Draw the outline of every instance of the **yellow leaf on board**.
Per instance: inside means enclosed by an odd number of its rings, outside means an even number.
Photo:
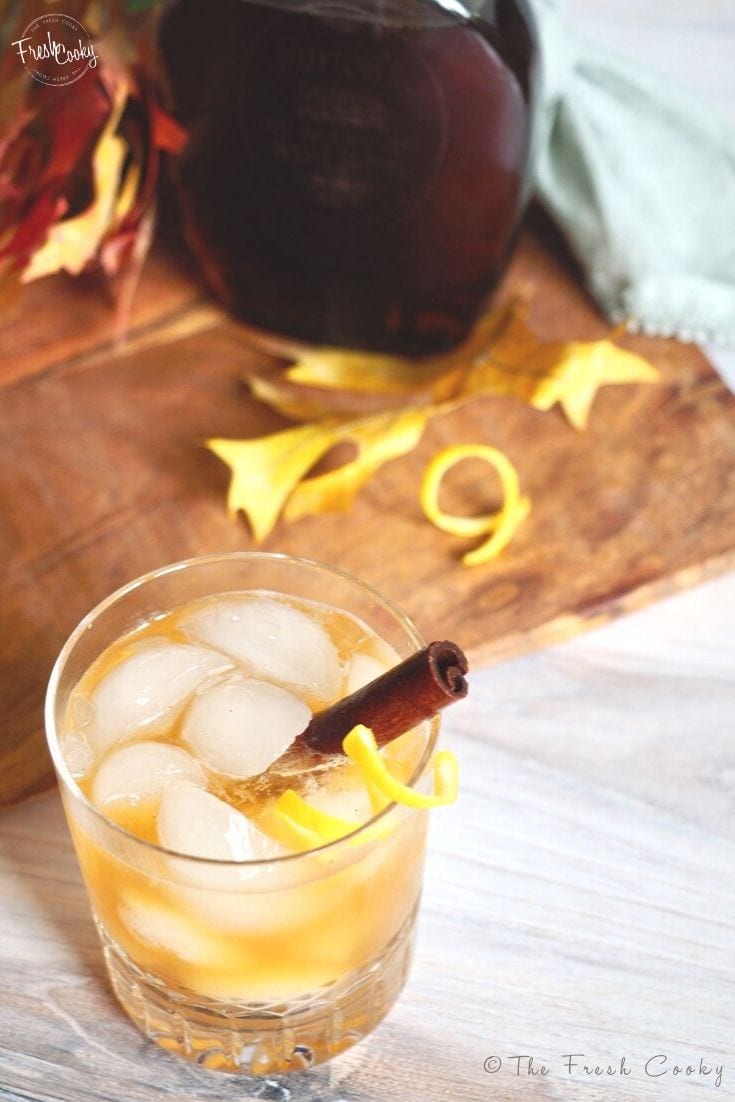
[[[285,375],[290,382],[315,387],[343,390],[366,394],[409,395],[428,390],[435,400],[441,400],[452,392],[464,369],[455,362],[449,363],[445,358],[421,361],[414,361],[402,358],[327,348],[304,352]]]
[[[528,325],[522,309],[517,307],[510,312],[495,339],[483,355],[479,356],[461,386],[461,394],[466,397],[483,394],[513,395],[537,409],[545,412],[558,402],[574,427],[581,429],[586,427],[592,403],[601,385],[636,382],[652,383],[658,380],[658,371],[643,358],[617,346],[607,339],[589,342],[545,342],[536,337]]]
[[[271,376],[248,375],[246,381],[253,396],[283,416],[296,421],[318,420],[326,415],[326,411],[321,401],[316,399],[306,391],[300,391],[283,384],[283,376]]]
[[[254,393],[286,414],[299,418],[313,416],[318,404],[313,394],[300,398],[299,386],[376,395],[428,398],[435,404],[451,401],[459,402],[481,395],[513,396],[543,412],[558,402],[574,427],[585,428],[599,386],[633,382],[656,382],[659,372],[644,359],[615,345],[610,339],[587,342],[548,342],[540,340],[529,327],[524,306],[515,301],[483,317],[467,341],[450,354],[421,361],[328,348],[304,352],[283,376],[292,386],[287,398],[272,384],[253,383]]]
[[[287,502],[287,518],[294,519],[309,514],[348,509],[362,485],[386,462],[412,450],[418,442],[431,410],[410,410],[394,414],[383,413],[350,421],[323,421],[293,428],[251,440],[214,439],[207,441],[207,446],[230,467],[232,474],[228,494],[228,510],[232,515],[241,509],[248,516],[256,541],[262,542],[271,532]],[[308,470],[334,446],[345,442],[353,442],[359,452],[355,459],[326,474],[302,481]]]
[[[599,387],[604,385],[639,382],[652,383],[658,380],[658,371],[641,357],[618,347],[607,339],[594,342],[574,342],[549,346],[556,350],[554,369],[538,385],[533,395],[532,404],[537,410],[548,410],[557,402],[561,405],[570,421],[578,430],[586,427],[591,407]]]
[[[512,302],[482,316],[464,343],[450,352],[423,359],[414,359],[328,347],[305,350],[286,372],[285,377],[289,382],[310,387],[373,395],[420,397],[427,394],[437,402],[446,400],[455,393],[474,357],[486,348],[503,325],[513,309]]]
[[[231,516],[241,509],[247,516],[257,542],[262,542],[272,530],[288,497],[305,474],[335,442],[335,425],[328,423],[319,423],[311,425],[300,426],[263,437],[247,440],[214,439],[207,441],[207,447],[231,468],[231,473],[227,504]]]
[[[332,471],[303,481],[296,489],[286,505],[285,518],[290,521],[306,515],[331,511],[344,511],[350,508],[359,490],[385,462],[408,453],[416,447],[428,419],[432,414],[431,410],[416,409],[393,413],[383,413],[344,423],[337,432],[335,442],[352,442],[358,449],[357,457]]]

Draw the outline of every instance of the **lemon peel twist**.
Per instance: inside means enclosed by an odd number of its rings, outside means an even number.
[[[399,781],[390,771],[385,761],[381,756],[372,731],[363,725],[357,725],[343,740],[343,751],[359,768],[366,785],[379,792],[391,802],[415,808],[429,808],[448,805],[456,800],[458,788],[458,768],[455,755],[451,751],[443,750],[436,753],[433,762],[435,793],[431,794],[422,793]]]
[[[476,444],[462,444],[448,447],[437,454],[429,463],[425,469],[420,490],[420,502],[425,515],[435,526],[449,534],[464,538],[489,535],[488,539],[477,547],[463,555],[462,562],[470,566],[485,563],[497,557],[513,538],[518,528],[530,511],[530,498],[521,495],[518,473],[506,455],[494,447]],[[502,508],[496,513],[473,517],[461,516],[446,513],[441,508],[438,501],[441,484],[448,471],[459,462],[472,457],[491,463],[499,477],[504,498]]]
[[[294,839],[310,848],[316,848],[342,838],[358,829],[361,823],[341,819],[312,806],[292,789],[288,789],[279,797],[274,806],[274,810]]]
[[[443,750],[436,753],[433,760],[434,794],[429,794],[417,791],[399,780],[391,773],[386,762],[381,756],[372,731],[363,725],[357,725],[343,740],[343,752],[355,763],[368,790],[372,806],[376,813],[391,803],[422,809],[448,805],[456,800],[458,789],[458,768],[455,756],[451,751]],[[392,825],[379,822],[361,831],[362,823],[340,819],[311,805],[293,789],[288,789],[274,802],[273,811],[281,828],[295,845],[310,849],[318,848],[345,837],[359,830],[355,843],[360,844],[391,834]]]

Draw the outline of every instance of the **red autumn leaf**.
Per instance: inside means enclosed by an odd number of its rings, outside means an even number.
[[[51,191],[47,191],[38,197],[4,248],[0,249],[0,259],[14,258],[16,267],[24,266],[34,251],[44,243],[50,226],[63,216],[68,205],[63,196],[58,195]]]
[[[126,275],[116,286],[119,322],[128,307],[152,238],[154,204],[162,151],[177,153],[186,141],[185,131],[160,107],[152,75],[141,63],[136,38],[125,35],[123,21],[98,46],[99,66],[81,81],[50,91],[9,67],[7,51],[0,59],[0,232],[2,269],[6,285],[9,277],[28,281],[62,269],[75,273],[96,264],[110,276]]]

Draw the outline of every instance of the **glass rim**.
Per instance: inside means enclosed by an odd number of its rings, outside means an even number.
[[[271,857],[241,860],[207,857],[175,851],[136,835],[105,815],[82,790],[69,769],[62,753],[55,714],[59,683],[66,664],[76,645],[87,629],[109,608],[131,593],[153,580],[204,564],[231,561],[256,561],[288,563],[333,575],[367,593],[396,619],[418,651],[427,643],[406,613],[376,588],[347,571],[333,565],[283,552],[233,551],[193,556],[149,571],[120,586],[86,613],[68,636],[55,661],[50,675],[44,702],[44,718],[46,741],[58,779],[87,812],[126,842],[131,842],[149,852],[205,866],[236,869],[263,868],[336,851],[348,843],[358,841],[360,834],[391,815],[401,806],[393,801],[347,834],[317,847]],[[430,735],[415,769],[407,783],[412,789],[424,774],[433,754],[439,731],[439,716],[436,714],[425,722],[430,724]],[[406,806],[406,811],[424,810]]]

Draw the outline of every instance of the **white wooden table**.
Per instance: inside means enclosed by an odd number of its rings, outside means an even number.
[[[0,1099],[16,1102],[152,1102],[156,1099],[302,1099],[311,1102],[437,1102],[441,1099],[607,1100],[614,1102],[697,1100],[707,1088],[725,1100],[735,1097],[735,578],[729,575],[582,638],[473,676],[471,697],[446,715],[446,739],[458,752],[463,770],[462,797],[454,808],[435,812],[417,962],[407,990],[390,1017],[371,1038],[328,1067],[285,1080],[264,1081],[258,1094],[240,1080],[194,1069],[144,1042],[118,1010],[104,982],[98,946],[56,795],[50,796],[0,817],[0,1025]],[[587,1079],[581,1064],[619,1067],[623,1056],[631,1075]],[[547,1077],[528,1077],[511,1057],[531,1057],[552,1069]],[[674,1080],[673,1066],[698,1067],[701,1059],[713,1072]],[[578,1065],[568,1074],[564,1058],[573,1052]]]
[[[473,675],[471,697],[446,716],[446,741],[457,749],[464,774],[459,805],[435,814],[417,961],[406,992],[389,1019],[365,1043],[325,1068],[253,1087],[240,1078],[217,1076],[177,1061],[146,1042],[119,1012],[104,981],[100,953],[57,797],[49,796],[0,816],[0,1098],[5,1102],[131,1102],[270,1099],[279,1102],[437,1102],[447,1100],[633,1102],[735,1097],[735,575],[700,587],[573,642]],[[606,0],[593,6],[573,0],[585,25],[698,85],[735,115],[735,6],[732,0],[701,0],[695,4]],[[584,1065],[618,1073],[586,1074]]]

